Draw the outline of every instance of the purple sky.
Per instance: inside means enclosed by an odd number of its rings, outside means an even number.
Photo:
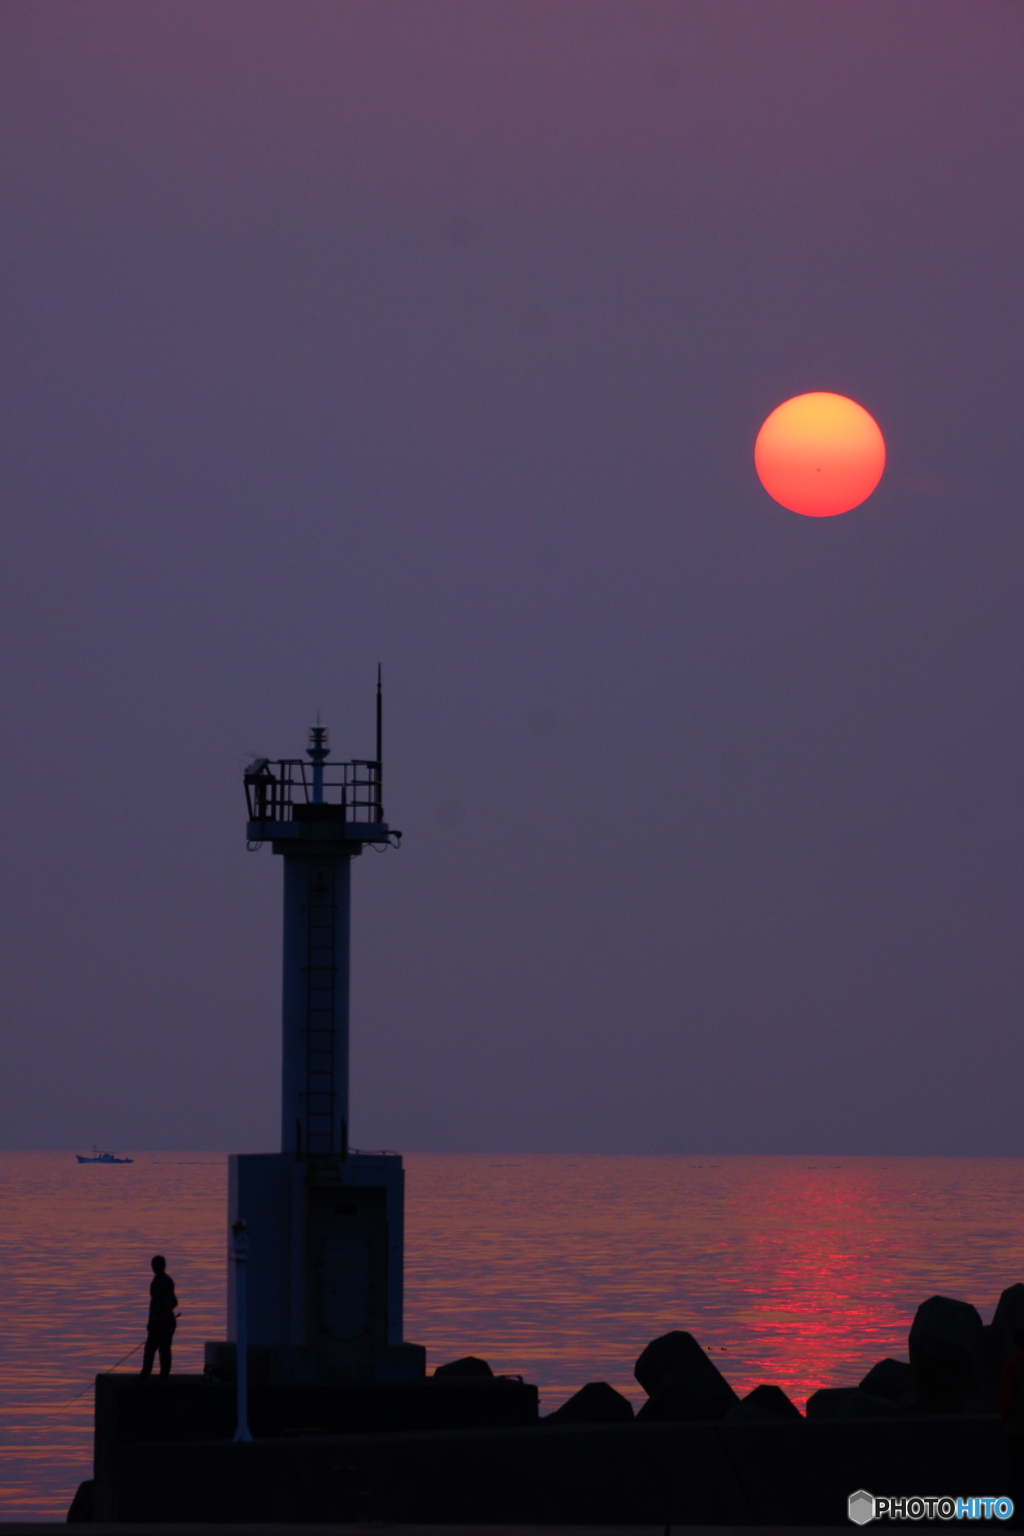
[[[240,771],[249,754],[296,755],[319,705],[340,756],[370,755],[374,666],[385,665],[387,809],[406,846],[354,866],[353,1140],[402,1150],[1022,1152],[1024,265],[1024,7],[1016,0],[275,0],[4,0],[0,7],[1,273],[0,763],[3,787],[0,1132],[4,1145],[272,1147],[277,1129],[281,863],[246,853]],[[751,444],[765,414],[791,394],[820,388],[852,395],[876,416],[888,441],[888,472],[868,505],[840,519],[804,520],[772,504],[755,481]]]

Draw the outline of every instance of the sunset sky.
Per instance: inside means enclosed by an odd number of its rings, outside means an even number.
[[[0,589],[3,872],[0,890],[0,1140],[7,1146],[274,1148],[279,1082],[280,860],[246,853],[241,770],[251,755],[297,756],[318,707],[341,757],[371,755],[375,664],[384,663],[386,809],[405,846],[354,866],[352,1141],[404,1150],[1021,1153],[1024,1081],[1024,568],[1024,5],[1001,0],[0,0]],[[851,396],[885,434],[886,474],[869,502],[840,517],[796,517],[767,497],[754,472],[753,439],[777,404],[810,390]]]

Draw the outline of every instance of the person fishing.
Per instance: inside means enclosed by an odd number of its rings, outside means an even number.
[[[159,1353],[161,1377],[168,1375],[171,1369],[171,1344],[177,1321],[175,1310],[179,1305],[172,1277],[166,1271],[166,1259],[161,1255],[155,1255],[151,1261],[154,1277],[150,1286],[150,1299],[146,1339],[140,1376],[147,1377],[151,1375],[155,1355]]]

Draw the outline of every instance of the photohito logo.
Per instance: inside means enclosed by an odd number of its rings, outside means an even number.
[[[862,1489],[851,1494],[848,1499],[848,1516],[851,1522],[861,1525],[883,1518],[899,1521],[928,1519],[953,1520],[981,1520],[988,1519],[1009,1520],[1014,1512],[1013,1500],[1004,1496],[973,1496],[968,1498],[944,1496],[912,1496],[890,1497],[875,1496]]]

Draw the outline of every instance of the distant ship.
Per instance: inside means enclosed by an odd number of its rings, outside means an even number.
[[[92,1156],[76,1154],[78,1164],[91,1164],[95,1163],[108,1164],[129,1164],[133,1162],[133,1158],[123,1157],[118,1157],[109,1151],[99,1152],[94,1145]]]

